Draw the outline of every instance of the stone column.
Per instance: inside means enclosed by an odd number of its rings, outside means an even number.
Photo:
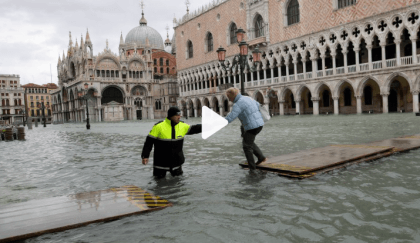
[[[305,78],[306,80],[306,65],[307,57],[305,56],[306,57],[302,58],[303,72]]]
[[[190,111],[190,107],[187,106],[187,117],[191,117]]]
[[[414,91],[413,93],[412,91],[413,97],[413,112],[415,113],[419,112],[419,91]]]
[[[337,74],[336,69],[336,53],[333,53],[331,54],[332,58],[333,68],[332,66],[333,70],[333,74],[336,75]]]
[[[372,60],[372,44],[368,44],[370,45],[367,45],[368,52],[368,56],[369,70],[372,70],[373,69]]]
[[[388,108],[388,98],[389,94],[385,93],[387,94],[381,94],[383,99],[383,112],[384,114],[389,113]]]
[[[281,64],[278,64],[278,74],[279,82],[281,82]]]
[[[321,54],[322,61],[322,65],[323,77],[327,76],[326,75],[325,62],[325,56],[326,58],[325,54]]]
[[[281,116],[284,116],[284,103],[285,101],[284,100],[280,100],[279,103],[279,111]]]
[[[401,64],[401,40],[399,39],[395,39],[396,50],[397,66],[400,66]]]
[[[296,114],[300,115],[300,100],[296,99],[295,101],[296,105]]]
[[[381,44],[381,49],[382,53],[381,58],[382,56],[382,68],[386,68],[387,67],[386,62],[386,45],[385,41],[382,42],[381,40],[380,46]]]
[[[360,70],[360,65],[359,54],[360,50],[358,46],[357,48],[354,48],[356,60],[356,72],[359,72]]]
[[[344,65],[345,73],[348,73],[348,64],[347,55],[348,53],[346,49],[345,51],[341,52],[343,53],[344,61]]]
[[[102,109],[101,104],[101,97],[97,97],[97,103],[99,116],[98,114],[98,120],[99,122],[103,121],[101,119],[101,107]]]
[[[274,76],[274,67],[270,69],[271,71],[271,77],[270,75],[271,78],[269,79],[273,80]]]
[[[298,61],[297,58],[298,57],[294,58],[293,62],[294,66],[294,72],[295,80],[298,80],[297,75],[297,65]]]
[[[258,81],[261,80],[260,75],[260,71],[258,68],[256,72],[257,72],[257,79]]]
[[[316,57],[312,57],[310,58],[312,62],[312,77],[315,78],[316,78],[317,64],[317,59]]]
[[[416,45],[417,38],[415,37],[411,38],[410,36],[410,40],[412,41],[412,52],[413,64],[417,64],[418,63],[417,58],[417,43]]]
[[[311,99],[313,103],[313,115],[319,115],[319,102],[320,98],[318,97],[312,97]]]
[[[263,69],[264,75],[264,80],[268,79],[267,78],[267,74],[266,70],[268,69]]]
[[[333,97],[334,103],[334,113],[335,115],[339,115],[339,97]]]
[[[289,67],[288,69],[289,65],[289,59],[286,59],[285,63],[286,69],[286,80],[289,81],[290,81],[289,76]]]
[[[198,117],[198,110],[196,105],[194,108],[194,117]]]
[[[356,96],[357,104],[357,114],[362,114],[362,96]]]

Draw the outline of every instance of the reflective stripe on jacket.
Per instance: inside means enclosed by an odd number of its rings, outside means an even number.
[[[149,158],[153,146],[155,147],[154,156],[154,166],[158,168],[164,168],[169,170],[182,165],[185,160],[183,152],[183,143],[185,135],[193,134],[201,132],[201,125],[195,125],[191,126],[183,122],[182,121],[175,125],[171,124],[171,120],[166,118],[165,120],[157,123],[150,132],[146,139],[143,149],[142,154],[142,158]]]

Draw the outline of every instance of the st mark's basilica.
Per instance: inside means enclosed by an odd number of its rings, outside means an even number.
[[[175,48],[172,48],[172,43],[168,36],[164,43],[162,36],[154,29],[148,26],[143,12],[138,26],[133,28],[125,37],[121,34],[118,54],[111,51],[106,40],[106,48],[96,56],[93,53],[93,47],[88,30],[84,41],[82,36],[79,44],[77,40],[73,43],[71,32],[67,54],[63,53],[63,57],[59,57],[57,68],[58,72],[59,88],[51,92],[54,123],[75,122],[81,122],[86,119],[86,99],[87,101],[90,121],[115,121],[145,119],[157,119],[165,117],[169,107],[175,106],[179,92],[176,81],[176,69]]]

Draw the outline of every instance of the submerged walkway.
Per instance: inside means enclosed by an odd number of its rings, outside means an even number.
[[[402,152],[420,148],[420,134],[412,136],[407,136],[359,145],[335,145],[307,150],[295,153],[268,158],[266,162],[257,166],[258,169],[274,172],[282,176],[302,179],[311,177],[321,173],[348,166],[352,164],[375,160],[388,156],[398,152]],[[240,165],[245,168],[249,168],[247,163],[241,163]]]
[[[0,242],[10,242],[18,240],[22,240],[48,233],[57,232],[79,227],[94,223],[109,221],[118,219],[127,216],[162,209],[172,205],[168,201],[153,195],[142,189],[135,186],[126,186],[119,188],[83,193],[68,196],[37,200],[0,207]]]

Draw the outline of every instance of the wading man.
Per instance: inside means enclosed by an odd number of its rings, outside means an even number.
[[[256,165],[257,165],[266,161],[266,158],[261,151],[258,146],[254,143],[256,137],[261,131],[264,125],[264,121],[261,114],[259,110],[259,103],[249,97],[239,94],[239,90],[235,88],[230,88],[225,92],[229,100],[234,103],[232,110],[226,117],[229,123],[230,123],[237,118],[242,122],[241,130],[243,139],[242,143],[244,152],[250,168],[252,170],[256,169]],[[255,163],[253,155],[257,157],[258,161]]]
[[[149,156],[153,146],[155,146],[153,168],[153,175],[157,178],[164,178],[168,170],[172,176],[178,176],[183,174],[182,165],[185,160],[183,152],[183,148],[184,136],[201,133],[202,129],[201,124],[194,125],[190,125],[180,121],[181,115],[181,111],[176,107],[172,107],[168,110],[168,114],[166,119],[155,124],[153,128],[148,135],[144,144],[142,155],[142,164],[147,165],[149,160]]]

